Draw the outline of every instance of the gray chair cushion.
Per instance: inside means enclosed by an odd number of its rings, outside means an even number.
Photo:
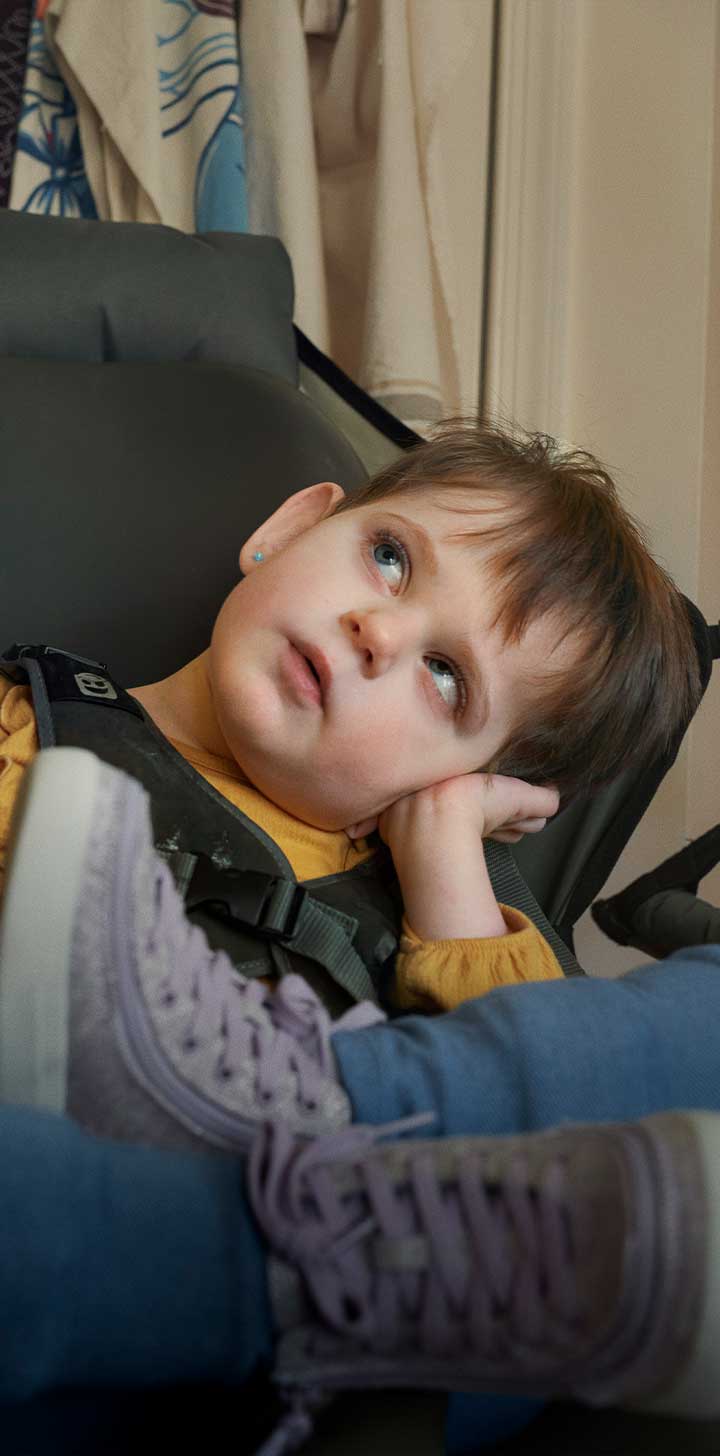
[[[250,365],[297,384],[298,371],[293,323],[293,282],[290,261],[279,239],[217,232],[192,237],[168,227],[43,217],[0,209],[0,355],[83,361],[205,360]]]
[[[334,479],[350,490],[367,477],[351,447],[308,399],[282,381],[248,368],[208,364],[82,364],[0,359],[0,471],[4,540],[0,571],[1,651],[14,640],[44,642],[104,660],[124,685],[138,685],[171,673],[207,646],[214,618],[225,596],[239,578],[238,553],[244,538],[292,492],[320,479]]]

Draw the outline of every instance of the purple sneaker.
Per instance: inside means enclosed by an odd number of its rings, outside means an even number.
[[[408,1122],[382,1130],[354,1126],[312,1141],[296,1139],[282,1126],[268,1126],[254,1142],[248,1165],[249,1196],[258,1223],[271,1248],[270,1285],[279,1337],[275,1378],[292,1408],[287,1432],[308,1430],[312,1411],[338,1390],[386,1386],[491,1392],[620,1405],[683,1416],[720,1416],[720,1114],[693,1112],[656,1115],[633,1124],[573,1126],[523,1136],[377,1141],[408,1130]],[[282,1422],[275,1445],[282,1449]]]
[[[170,871],[153,846],[147,796],[137,782],[83,749],[57,748],[43,751],[28,771],[15,818],[0,936],[0,1099],[68,1112],[94,1133],[177,1148],[210,1142],[227,1149],[245,1149],[258,1125],[270,1116],[281,1116],[294,1131],[312,1135],[349,1123],[351,1104],[339,1080],[330,1039],[335,1028],[351,1029],[385,1019],[378,1009],[365,1002],[334,1023],[311,988],[299,975],[286,976],[275,989],[240,975],[226,954],[210,950],[203,932],[189,923]]]

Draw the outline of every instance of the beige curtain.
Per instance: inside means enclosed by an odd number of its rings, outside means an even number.
[[[441,415],[478,406],[493,0],[351,0],[345,5],[318,0],[243,0],[240,33],[246,108],[251,227],[282,236],[293,260],[297,292],[296,319],[302,329],[372,395],[422,433]]]

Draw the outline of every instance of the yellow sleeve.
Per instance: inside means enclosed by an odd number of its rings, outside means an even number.
[[[517,909],[500,905],[508,930],[508,935],[481,939],[422,941],[417,937],[405,919],[396,962],[393,1001],[399,1008],[433,1013],[451,1010],[464,1001],[478,997],[499,986],[518,983],[562,978],[563,972],[550,946],[530,920]]]
[[[0,675],[0,895],[3,888],[8,834],[16,798],[25,769],[39,751],[35,718],[30,687],[15,685]]]

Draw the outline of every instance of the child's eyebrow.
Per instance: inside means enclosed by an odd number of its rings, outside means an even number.
[[[463,730],[469,735],[479,733],[487,722],[490,712],[490,700],[486,682],[470,639],[464,634],[459,638],[456,648],[462,668],[473,687],[467,712],[462,719]],[[388,519],[397,522],[412,538],[414,547],[421,559],[423,567],[431,577],[438,578],[439,564],[431,538],[420,524],[394,512],[387,512]]]
[[[416,548],[421,558],[423,567],[431,577],[436,578],[439,570],[438,562],[432,540],[422,526],[399,513],[386,512],[387,518],[398,523],[413,539]]]

